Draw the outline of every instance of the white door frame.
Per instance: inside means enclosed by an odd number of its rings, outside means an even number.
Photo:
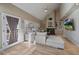
[[[4,46],[5,43],[4,43],[5,42],[3,39],[6,39],[6,37],[4,38],[4,34],[2,34],[2,38],[3,38],[2,40],[2,49],[0,49],[0,50],[3,50],[8,48],[16,44],[20,43],[21,41],[19,41],[19,38],[17,42],[14,43],[9,45],[10,45]],[[20,17],[14,16],[13,15],[7,14],[6,13],[1,13],[2,18],[1,19],[2,19],[2,25],[3,25],[3,21],[5,19],[6,20],[6,18],[3,18],[7,16],[11,16],[11,17],[14,17],[19,19],[18,25],[21,20],[21,18]],[[20,30],[20,27],[17,29]],[[3,32],[3,29],[2,29],[2,32]],[[3,26],[2,26],[3,27]]]

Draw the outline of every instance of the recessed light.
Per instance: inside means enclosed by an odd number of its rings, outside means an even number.
[[[44,11],[45,13],[48,12],[48,9],[45,9]]]

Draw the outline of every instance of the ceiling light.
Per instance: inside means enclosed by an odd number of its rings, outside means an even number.
[[[48,12],[48,9],[45,9],[44,11],[45,13]]]

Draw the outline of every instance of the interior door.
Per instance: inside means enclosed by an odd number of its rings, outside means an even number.
[[[18,41],[18,32],[17,27],[19,19],[14,17],[8,16],[6,16],[7,21],[8,23],[9,29],[7,29],[7,34],[10,33],[9,37],[10,36],[11,37],[7,40],[9,40],[8,43],[9,44],[11,44]]]

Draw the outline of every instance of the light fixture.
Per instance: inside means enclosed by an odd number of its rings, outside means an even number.
[[[44,9],[44,12],[47,13],[48,11],[48,9]]]

